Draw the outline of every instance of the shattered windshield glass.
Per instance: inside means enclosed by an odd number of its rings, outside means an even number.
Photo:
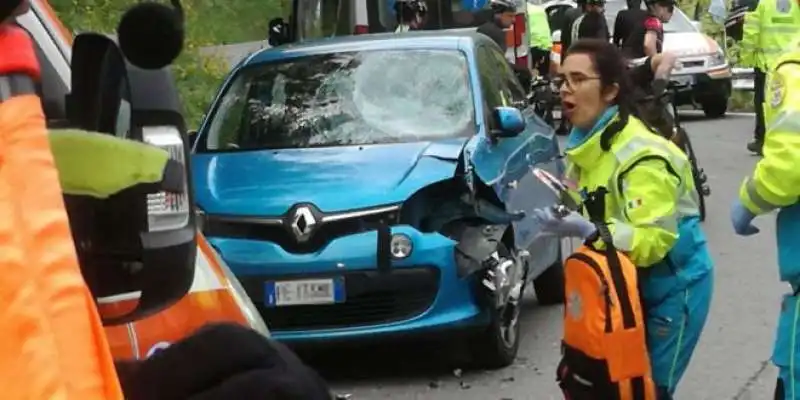
[[[205,141],[205,151],[220,151],[320,147],[424,141],[474,134],[474,108],[469,83],[465,56],[457,50],[379,50],[316,55],[293,59],[286,62],[264,64],[242,71],[223,96],[217,110],[213,115]]]

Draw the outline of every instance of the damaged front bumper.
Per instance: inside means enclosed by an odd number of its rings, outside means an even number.
[[[457,242],[439,233],[423,233],[410,226],[400,225],[333,239],[323,250],[309,254],[291,254],[272,242],[237,239],[210,238],[211,243],[218,249],[242,284],[276,339],[293,342],[320,341],[361,338],[397,334],[401,335],[486,326],[489,322],[488,307],[499,302],[485,284],[489,262],[477,267],[464,265],[464,255],[456,250]],[[323,304],[273,307],[267,305],[265,287],[270,281],[332,278],[339,282],[343,295],[333,304]],[[522,274],[516,267],[509,270],[507,263],[500,261],[492,269],[501,268],[509,273],[492,274],[504,302],[522,279]],[[394,234],[405,234],[414,245],[411,254],[403,259],[393,259],[386,239]]]

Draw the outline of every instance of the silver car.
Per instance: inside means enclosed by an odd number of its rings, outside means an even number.
[[[707,117],[721,117],[726,113],[732,86],[732,75],[729,63],[721,47],[713,39],[701,32],[699,22],[689,19],[685,13],[677,8],[670,22],[664,24],[665,36],[664,51],[677,54],[682,68],[673,72],[673,80],[692,85],[692,90],[680,94],[676,100],[679,106],[689,104],[702,109]],[[542,3],[552,21],[559,19],[558,14],[578,5],[571,0],[553,0]],[[618,13],[627,8],[625,0],[608,0],[605,7],[605,14],[609,30],[613,30],[615,20]],[[551,25],[554,42],[560,42],[561,33],[556,26]],[[560,43],[555,43],[553,48],[560,48]],[[557,62],[560,57],[554,54],[554,58]]]

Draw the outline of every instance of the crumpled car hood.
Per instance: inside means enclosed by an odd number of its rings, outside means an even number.
[[[194,154],[192,158],[193,179],[197,204],[208,214],[263,216],[278,216],[283,214],[294,204],[304,202],[314,203],[322,212],[336,212],[401,202],[420,189],[432,183],[453,177],[465,138],[438,141],[398,144],[318,148]]]

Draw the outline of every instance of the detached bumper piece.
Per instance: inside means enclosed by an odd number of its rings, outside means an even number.
[[[438,293],[440,277],[439,269],[431,267],[416,267],[414,268],[395,268],[389,273],[374,270],[356,271],[335,275],[344,277],[346,297],[344,303],[324,305],[305,305],[278,307],[267,307],[262,303],[257,303],[256,308],[268,323],[272,332],[348,328],[382,324],[410,319],[423,313],[431,307]],[[264,282],[279,279],[291,279],[291,277],[250,276],[241,278],[241,283],[252,299],[264,299]],[[317,278],[307,276],[302,278]]]

